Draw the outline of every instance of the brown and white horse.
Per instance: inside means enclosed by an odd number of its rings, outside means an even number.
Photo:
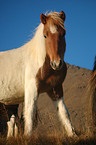
[[[74,129],[71,123],[68,113],[67,109],[64,103],[63,94],[62,84],[65,78],[67,72],[67,68],[65,63],[64,60],[64,55],[66,47],[65,36],[65,27],[64,29],[65,14],[62,10],[59,14],[56,12],[52,12],[47,15],[41,14],[40,19],[41,19],[41,23],[38,27],[34,37],[28,43],[21,47],[17,49],[14,49],[9,51],[1,52],[0,55],[0,102],[5,104],[7,105],[11,105],[18,104],[24,101],[24,119],[25,125],[24,129],[25,135],[30,136],[32,135],[33,125],[33,121],[35,114],[36,110],[36,106],[39,94],[45,92],[47,92],[50,98],[52,99],[59,116],[60,119],[67,132],[68,136],[73,136],[74,134]],[[11,119],[11,122],[14,122],[14,119]],[[9,129],[9,133],[10,135],[10,131]]]

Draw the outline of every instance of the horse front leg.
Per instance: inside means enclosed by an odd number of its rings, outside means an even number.
[[[25,109],[24,107],[24,113],[25,125],[24,132],[25,136],[31,136],[32,134],[33,126],[33,122],[35,115],[36,111],[37,97],[38,96],[36,84],[36,80],[35,79],[31,79],[33,80],[30,80],[26,86],[25,93],[25,107],[24,105]]]
[[[48,93],[50,97],[51,97],[54,102],[55,110],[56,108],[57,112],[59,118],[67,133],[67,135],[71,137],[72,136],[75,134],[74,129],[71,122],[67,108],[64,102],[63,95],[63,91],[62,86],[57,86],[59,87],[53,88],[53,90]]]
[[[66,105],[65,105],[63,97],[61,98],[55,103],[55,107],[57,108],[58,114],[61,122],[65,128],[67,133],[67,135],[71,137],[71,136],[75,135],[74,129],[72,125],[68,111]]]

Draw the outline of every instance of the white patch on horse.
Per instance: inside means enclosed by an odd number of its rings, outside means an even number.
[[[54,25],[50,25],[50,32],[53,34],[57,32],[57,27]]]
[[[18,128],[15,122],[15,116],[13,114],[10,119],[11,120],[7,122],[8,130],[7,134],[7,138],[15,136],[14,137],[16,138],[18,134]]]
[[[13,137],[14,135],[14,130],[15,120],[15,116],[13,114],[10,119],[11,120],[7,122],[8,128],[7,139],[9,137]]]
[[[60,99],[56,102],[55,101],[55,106],[58,112],[58,115],[62,124],[65,128],[67,133],[68,133],[68,136],[73,136],[73,129],[68,113],[68,111],[65,105],[63,97]]]

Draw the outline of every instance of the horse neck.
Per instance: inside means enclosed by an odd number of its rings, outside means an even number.
[[[43,34],[43,28],[44,28],[43,24],[40,24],[37,28],[37,30],[33,38],[31,38],[33,39],[29,41],[26,45],[27,49],[28,47],[28,52],[29,54],[27,55],[32,57],[33,60],[34,58],[34,63],[36,63],[36,65],[40,65],[38,67],[44,66],[43,65],[45,61],[46,54],[45,41]]]
[[[38,79],[43,79],[43,80],[47,78],[47,77],[53,73],[53,71],[50,65],[50,58],[47,56],[46,55],[45,61],[43,65],[39,70],[37,75]]]

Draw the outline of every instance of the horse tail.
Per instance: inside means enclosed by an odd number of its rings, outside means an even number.
[[[90,80],[89,83],[90,81],[90,89],[91,97],[92,103],[91,101],[92,105],[92,121],[93,125],[95,125],[96,127],[96,55],[95,57],[94,65],[93,69]]]

